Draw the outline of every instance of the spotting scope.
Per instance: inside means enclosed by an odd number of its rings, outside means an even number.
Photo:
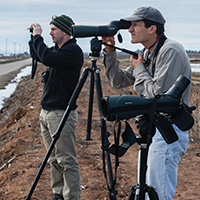
[[[174,123],[182,130],[187,130],[193,125],[194,121],[191,115],[191,109],[185,104],[181,101],[181,97],[183,93],[189,84],[190,82],[186,77],[180,76],[171,88],[166,92],[157,96],[156,104],[155,113],[162,113],[167,114]],[[149,114],[151,110],[152,104],[155,98],[156,97],[149,98],[145,98],[135,95],[114,95],[112,96],[103,97],[101,103],[102,107],[102,111],[104,119],[110,121],[129,119],[143,114]]]
[[[127,29],[131,26],[131,22],[129,22],[122,20],[118,20],[120,21],[112,21],[107,25],[98,26],[84,25],[73,25],[71,29],[72,30],[72,34],[74,38],[92,37],[95,36],[113,36],[119,31],[117,30],[123,29]]]

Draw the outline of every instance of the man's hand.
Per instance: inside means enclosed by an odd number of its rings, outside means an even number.
[[[35,23],[31,24],[32,25],[28,28],[30,29],[30,27],[33,27],[33,33],[32,34],[33,36],[38,34],[41,35],[43,30],[42,29],[39,23]]]
[[[102,36],[102,42],[104,42],[110,45],[114,46],[115,45],[115,41],[114,36],[110,37],[108,37]],[[104,45],[105,51],[107,52],[111,52],[115,50],[115,48],[110,47],[106,45]]]
[[[132,55],[130,58],[130,66],[132,66],[134,70],[136,66],[143,63],[143,56],[140,52],[138,55],[138,58],[137,58]]]

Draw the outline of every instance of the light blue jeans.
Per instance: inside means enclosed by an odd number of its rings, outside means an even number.
[[[150,146],[148,156],[147,164],[148,166],[146,176],[147,184],[152,186],[156,188],[156,191],[160,200],[173,200],[174,195],[176,190],[177,180],[178,165],[182,157],[186,152],[188,145],[189,140],[188,137],[188,131],[181,131],[178,127],[173,124],[174,125],[172,125],[179,138],[176,142],[169,144],[167,144],[158,130],[156,128],[156,132],[153,138],[152,144]]]
[[[72,110],[69,115],[62,130],[59,138],[55,144],[54,148],[49,158],[48,162],[51,166],[51,185],[54,194],[62,194],[65,200],[79,200],[81,191],[80,178],[80,174],[79,165],[77,161],[75,146],[75,130],[77,119],[77,111]],[[65,111],[63,110],[43,110],[42,108],[40,115],[40,120],[41,130],[44,142],[46,149],[48,149],[53,139],[52,136],[56,131]]]

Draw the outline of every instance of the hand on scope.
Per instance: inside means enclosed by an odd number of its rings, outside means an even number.
[[[33,36],[38,34],[41,35],[43,30],[42,29],[39,23],[35,23],[31,24],[31,25],[29,28],[29,30],[31,26],[33,28],[32,36],[33,34]]]
[[[136,66],[140,64],[143,64],[143,57],[142,53],[139,53],[138,56],[138,58],[137,58],[132,55],[130,58],[130,66],[134,67],[133,68],[134,70]]]
[[[102,42],[104,42],[110,45],[114,46],[115,45],[115,41],[114,36],[109,37],[103,36],[102,37]],[[115,48],[110,47],[106,45],[104,45],[105,51],[107,52],[111,52],[115,50]]]

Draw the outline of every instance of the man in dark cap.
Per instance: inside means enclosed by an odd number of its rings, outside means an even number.
[[[41,35],[42,33],[42,28],[38,23],[34,23],[30,26],[33,28],[32,39],[29,43],[30,47],[31,56],[40,62],[47,66],[47,70],[42,74],[42,82],[44,82],[44,88],[41,103],[42,108],[39,119],[40,121],[42,135],[46,149],[48,149],[53,139],[53,135],[56,131],[60,121],[66,109],[71,96],[79,79],[81,69],[83,62],[83,53],[81,49],[77,44],[75,39],[71,37],[71,27],[74,23],[70,17],[63,15],[57,17],[54,15],[50,23],[50,34],[55,45],[50,48],[45,44]],[[50,156],[48,161],[51,166],[51,184],[54,195],[52,200],[80,200],[80,172],[75,149],[75,130],[77,119],[76,103],[75,103],[69,115],[60,135]]]
[[[139,53],[138,57],[130,56],[130,65],[127,69],[123,70],[119,67],[119,63],[115,49],[105,45],[104,54],[104,62],[106,69],[106,74],[112,86],[119,88],[133,85],[136,92],[140,95],[146,97],[153,97],[168,90],[174,83],[181,74],[190,80],[191,80],[191,69],[188,57],[182,45],[177,42],[167,38],[164,34],[164,28],[165,20],[161,13],[156,8],[150,7],[140,7],[129,17],[121,19],[131,23],[129,29],[131,36],[131,43],[141,43],[144,47],[144,54]],[[167,144],[160,133],[157,129],[150,147],[148,156],[147,181],[148,184],[156,188],[160,200],[172,200],[174,196],[176,188],[178,164],[181,158],[185,154],[188,144],[188,131],[181,131],[175,124],[171,124],[179,138],[175,143]],[[184,103],[189,104],[190,90],[191,86],[190,84],[182,95]],[[115,44],[114,37],[102,37],[103,42],[113,45]]]

